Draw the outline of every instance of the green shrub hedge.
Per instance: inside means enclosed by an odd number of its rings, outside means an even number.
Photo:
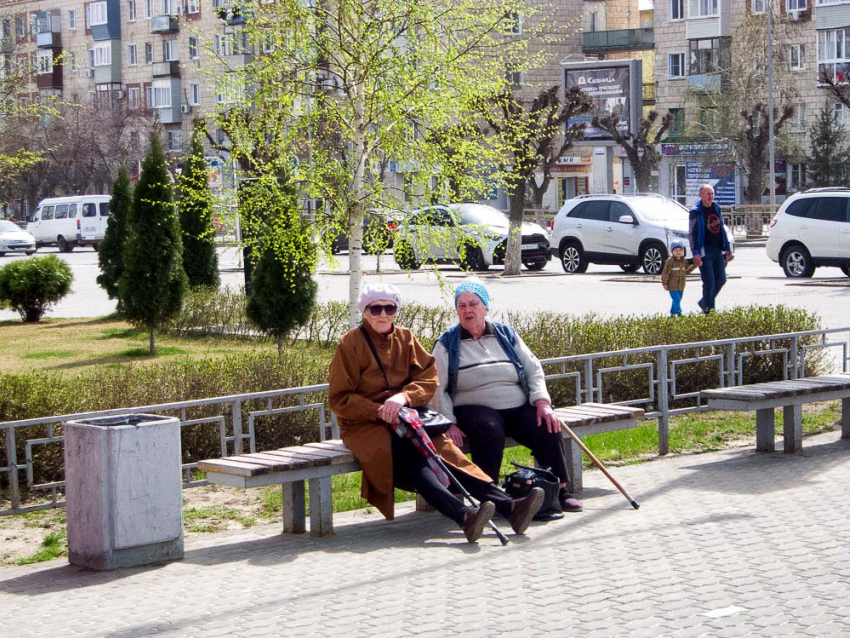
[[[220,359],[172,361],[120,369],[101,368],[80,376],[66,376],[58,372],[0,376],[0,422],[46,416],[170,402],[325,383],[335,341],[347,330],[347,307],[343,302],[320,305],[307,325],[292,335],[293,339],[313,342],[310,348],[288,347],[280,358],[275,353],[238,355]],[[611,319],[590,315],[580,317],[550,313],[507,313],[501,318],[513,325],[540,359],[632,348],[819,329],[820,319],[804,310],[754,306],[723,311],[709,316],[693,315],[679,318],[627,316]],[[183,315],[172,326],[172,331],[187,334],[250,334],[243,321],[244,309],[237,294],[229,292],[219,295],[193,291]],[[319,423],[315,412],[295,412],[256,419],[257,449],[269,449],[317,439]],[[409,326],[429,349],[438,335],[455,321],[456,315],[450,307],[436,308],[412,304],[402,307],[397,322]],[[604,401],[611,402],[651,396],[647,368],[603,375]],[[183,428],[184,458],[187,462],[218,455],[220,438],[217,426],[207,424]],[[682,364],[676,389],[678,394],[720,384],[716,361],[696,364]],[[33,447],[38,482],[61,479],[61,446],[48,444]],[[781,379],[782,358],[776,355],[747,357],[745,383]],[[575,380],[567,379],[550,382],[550,391],[557,406],[575,401]],[[17,434],[18,458],[23,460],[26,440],[47,435],[47,427],[33,427]],[[807,361],[808,374],[827,372],[829,363],[824,354],[815,352]],[[205,407],[187,412],[188,419],[222,415],[221,408]],[[623,365],[623,356],[597,361],[596,369]],[[250,410],[266,409],[265,401],[241,408],[245,421]],[[628,360],[629,364],[649,363],[652,357],[636,355]],[[672,360],[692,357],[691,350],[672,354]],[[749,351],[766,350],[766,342],[747,345]],[[5,459],[6,438],[0,437],[0,459]],[[699,353],[703,357],[720,354],[707,347]],[[325,402],[324,393],[319,393],[308,402]],[[234,322],[216,325],[216,320],[227,318]],[[571,364],[566,370],[578,370],[581,364]],[[560,366],[549,367],[548,372],[560,371]]]

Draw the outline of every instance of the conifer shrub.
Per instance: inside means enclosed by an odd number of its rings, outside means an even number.
[[[66,262],[53,255],[13,261],[0,269],[0,307],[6,306],[19,313],[23,321],[27,323],[39,322],[52,305],[58,302],[70,292],[73,279],[72,271]]]

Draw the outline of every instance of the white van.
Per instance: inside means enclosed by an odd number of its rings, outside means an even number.
[[[104,238],[109,212],[109,204],[111,197],[107,195],[82,195],[74,196],[48,198],[39,203],[35,214],[27,225],[27,231],[35,237],[38,246],[55,245],[63,252],[71,252],[75,246],[88,245],[96,246]]]

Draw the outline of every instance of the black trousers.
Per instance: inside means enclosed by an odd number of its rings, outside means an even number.
[[[550,433],[544,424],[537,426],[536,415],[536,407],[527,403],[519,407],[503,410],[497,410],[484,406],[477,405],[455,406],[454,411],[459,427],[468,438],[473,461],[493,479],[498,481],[506,438],[510,437],[530,449],[538,465],[542,467],[550,467],[560,480],[570,488],[565,450],[561,433]]]
[[[416,450],[410,440],[401,438],[392,433],[391,442],[394,484],[405,487],[410,486],[439,512],[455,521],[458,525],[462,525],[465,506],[463,502],[442,485],[424,457]],[[509,516],[513,507],[513,500],[493,483],[484,481],[461,471],[455,471],[453,475],[477,501],[492,501],[501,515],[505,517]]]

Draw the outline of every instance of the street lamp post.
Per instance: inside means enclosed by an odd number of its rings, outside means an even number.
[[[768,132],[769,138],[769,174],[770,202],[771,210],[774,211],[776,206],[775,177],[775,157],[774,134],[774,107],[773,84],[773,66],[772,43],[772,0],[767,0],[767,53],[768,75],[768,118],[769,128]]]

